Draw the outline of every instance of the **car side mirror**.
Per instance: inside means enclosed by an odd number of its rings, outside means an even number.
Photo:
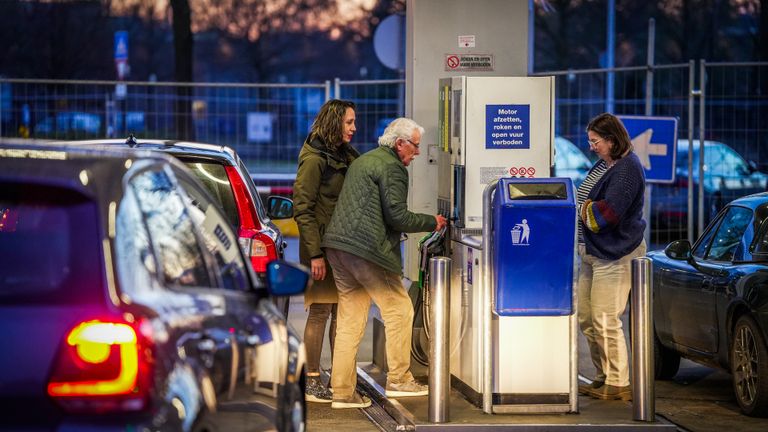
[[[664,250],[666,256],[672,259],[679,260],[689,260],[691,257],[691,243],[687,240],[678,240],[669,244]]]
[[[293,217],[293,204],[291,199],[279,196],[269,196],[267,200],[268,216],[272,219],[278,220],[281,219],[288,219]]]
[[[273,260],[267,264],[267,285],[270,295],[277,296],[291,296],[300,294],[304,292],[308,285],[310,273],[303,265],[282,260]]]

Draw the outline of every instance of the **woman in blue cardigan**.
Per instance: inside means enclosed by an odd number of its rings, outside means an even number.
[[[633,151],[629,136],[621,121],[613,115],[604,112],[591,120],[587,128],[590,149],[600,156],[577,191],[580,217],[579,232],[579,253],[581,260],[578,287],[578,318],[580,327],[588,342],[591,357],[597,372],[591,385],[580,386],[580,391],[598,399],[631,400],[627,347],[620,318],[625,309],[631,285],[631,260],[646,254],[644,231],[646,223],[642,218],[645,184],[643,167]]]

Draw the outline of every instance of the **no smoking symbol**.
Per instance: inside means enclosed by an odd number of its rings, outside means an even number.
[[[534,176],[534,175],[536,171],[534,167],[529,167],[527,170],[527,174],[530,176]]]
[[[509,174],[512,176],[516,176],[518,173],[518,169],[515,167],[511,167],[509,170]]]
[[[458,56],[452,55],[446,59],[446,63],[447,65],[450,69],[454,69],[458,67],[460,62]]]

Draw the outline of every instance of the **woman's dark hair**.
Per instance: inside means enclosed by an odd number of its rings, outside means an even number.
[[[355,104],[350,101],[336,99],[332,99],[323,104],[311,127],[310,136],[310,141],[315,137],[319,138],[331,149],[338,147],[342,143],[343,135],[343,121],[347,108],[355,109]]]
[[[632,150],[632,144],[628,134],[622,122],[615,116],[609,113],[604,113],[595,117],[591,120],[586,128],[587,132],[592,131],[604,139],[609,140],[614,144],[610,151],[610,155],[613,160],[619,159],[627,153]]]

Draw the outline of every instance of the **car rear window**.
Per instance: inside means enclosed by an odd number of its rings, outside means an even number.
[[[96,303],[104,300],[103,265],[97,223],[97,208],[93,201],[75,191],[64,188],[16,183],[0,182],[0,304],[73,304]]]
[[[203,161],[195,161],[183,160],[188,167],[206,188],[208,192],[212,195],[223,210],[228,221],[234,227],[239,227],[240,224],[237,207],[233,190],[225,169],[224,165],[215,162]]]
[[[240,171],[245,174],[244,176],[244,180],[251,193],[254,198],[254,202],[260,221],[264,221],[268,220],[268,216],[257,189],[246,167],[241,160],[240,165]]]

